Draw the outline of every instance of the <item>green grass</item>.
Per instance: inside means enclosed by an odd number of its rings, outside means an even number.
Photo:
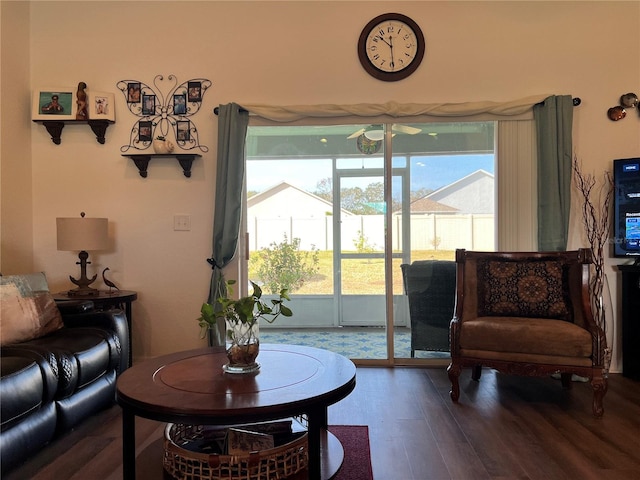
[[[345,259],[342,263],[342,293],[347,294],[384,294],[384,259]],[[293,294],[333,294],[333,251],[320,251],[319,256],[319,271],[314,277],[306,282],[301,289],[297,290]],[[432,259],[437,260],[454,260],[455,251],[425,250],[427,251],[413,251],[411,261]],[[400,267],[401,259],[393,259],[393,285],[394,293],[399,295],[403,293],[402,275]],[[259,280],[256,276],[255,267],[249,262],[249,278],[253,280]]]

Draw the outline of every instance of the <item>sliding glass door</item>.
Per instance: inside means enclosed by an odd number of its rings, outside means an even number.
[[[419,260],[453,260],[455,248],[494,247],[494,139],[492,123],[450,124],[384,125],[298,126],[249,127],[247,142],[247,192],[248,270],[250,279],[262,285],[267,294],[285,286],[291,291],[294,316],[262,328],[266,341],[309,344],[331,349],[355,359],[388,361],[392,358],[401,359],[438,357],[437,352],[412,351],[409,300],[401,266]],[[384,131],[389,132],[385,143]]]

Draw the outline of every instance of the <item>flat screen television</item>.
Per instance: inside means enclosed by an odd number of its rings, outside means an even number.
[[[613,251],[614,257],[634,257],[637,264],[640,260],[640,158],[617,159],[613,161],[614,198],[614,232]]]

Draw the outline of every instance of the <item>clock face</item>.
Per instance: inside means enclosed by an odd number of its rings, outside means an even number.
[[[408,17],[400,14],[388,13],[377,17],[367,24],[361,33],[358,45],[358,52],[361,63],[367,72],[376,78],[387,81],[396,81],[407,77],[415,71],[421,62],[425,51],[424,37],[418,25]]]

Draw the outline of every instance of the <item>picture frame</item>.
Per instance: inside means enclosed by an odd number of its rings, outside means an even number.
[[[151,142],[153,137],[153,125],[151,121],[138,121],[138,140],[141,142]]]
[[[187,89],[188,101],[191,102],[202,102],[202,86],[201,82],[197,81],[189,81]]]
[[[141,97],[141,82],[128,82],[127,85],[127,103],[140,103]]]
[[[88,109],[89,119],[94,120],[102,120],[115,121],[115,98],[113,93],[88,91]]]
[[[148,95],[144,94],[142,97],[142,115],[151,116],[155,115],[156,105],[156,95]]]
[[[190,130],[190,120],[185,120],[183,121],[177,121],[176,130],[176,140],[182,142],[186,142],[191,139]]]
[[[187,111],[186,110],[186,94],[174,94],[173,97],[173,111],[174,115],[186,115]]]
[[[39,88],[34,90],[32,98],[32,120],[56,121],[71,120],[75,120],[77,111],[76,94],[77,87],[56,87],[54,88]]]

